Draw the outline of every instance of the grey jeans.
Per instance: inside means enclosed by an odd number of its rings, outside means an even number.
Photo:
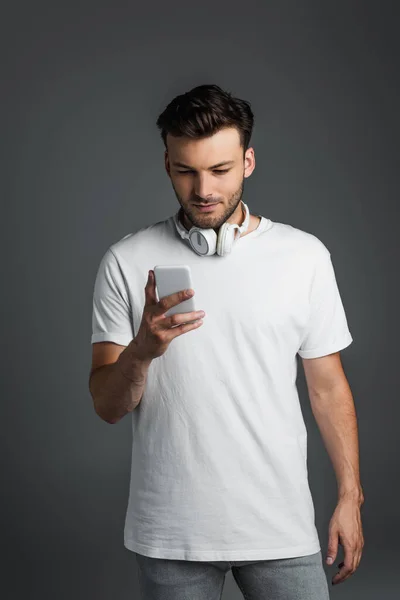
[[[230,570],[245,600],[329,600],[329,591],[326,576],[323,568],[321,551],[314,554],[300,557],[280,559],[249,561],[194,561],[167,559],[149,557],[135,553],[138,569],[138,577],[142,600],[221,600],[226,573]]]

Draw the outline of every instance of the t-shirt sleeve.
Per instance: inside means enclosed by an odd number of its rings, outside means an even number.
[[[337,283],[329,249],[324,246],[317,260],[310,293],[310,312],[308,324],[298,352],[301,358],[312,358],[321,357],[342,350],[351,344],[353,339],[349,330],[346,316]]]
[[[132,319],[132,312],[125,282],[119,263],[113,251],[109,248],[104,255],[100,263],[95,280],[93,296],[92,325],[92,330],[91,343],[107,341],[113,342],[117,344],[127,346],[134,337]]]

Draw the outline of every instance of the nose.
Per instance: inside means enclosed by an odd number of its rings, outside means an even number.
[[[206,201],[210,201],[216,198],[213,193],[212,184],[211,180],[205,176],[198,175],[195,179],[194,188],[194,193],[196,198],[200,200],[200,199],[204,199]]]

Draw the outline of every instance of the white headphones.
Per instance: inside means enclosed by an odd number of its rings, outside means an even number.
[[[241,200],[245,213],[245,218],[241,225],[226,222],[222,224],[218,231],[218,235],[212,228],[204,229],[194,226],[188,231],[180,221],[179,217],[181,210],[180,208],[174,216],[174,221],[178,232],[183,239],[188,239],[193,250],[198,254],[202,256],[206,256],[216,254],[223,256],[231,252],[233,245],[248,228],[250,215],[247,205]]]

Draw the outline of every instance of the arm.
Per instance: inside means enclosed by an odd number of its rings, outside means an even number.
[[[361,506],[365,500],[360,481],[358,432],[355,408],[350,388],[342,368],[339,351],[328,355],[312,359],[303,359],[303,363],[312,410],[335,471],[338,485],[338,502],[330,523],[326,563],[331,565],[336,558],[339,543],[344,547],[344,561],[338,565],[340,570],[332,580],[333,585],[342,582],[354,573],[360,563],[364,542],[360,511]]]
[[[339,498],[346,497],[351,497],[361,505],[364,500],[360,480],[358,431],[355,408],[351,390],[343,370],[339,352],[313,359],[303,359],[303,363],[312,411],[334,468],[337,480]]]
[[[94,403],[95,412],[106,422],[113,424],[135,409],[141,401],[150,365],[153,359],[162,355],[174,338],[202,325],[203,310],[165,316],[168,309],[179,304],[194,293],[181,290],[157,300],[154,271],[149,270],[147,282],[144,289],[145,299],[141,322],[136,336],[134,337],[129,299],[124,298],[124,283],[112,252],[107,252],[102,261],[97,275],[94,293],[92,323],[93,327],[92,342],[92,367],[89,379],[89,387]],[[124,345],[124,341],[130,339],[129,345]]]
[[[128,413],[134,410],[140,402],[146,381],[148,370],[151,360],[142,360],[137,357],[135,339],[126,347],[111,343],[93,343],[93,354],[92,367],[89,379],[89,387],[93,400],[96,413],[105,421],[112,424],[116,423]]]

